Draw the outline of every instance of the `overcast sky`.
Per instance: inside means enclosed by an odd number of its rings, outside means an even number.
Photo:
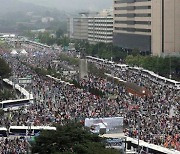
[[[100,10],[104,8],[108,8],[112,7],[112,1],[114,0],[20,0],[26,2],[30,2],[36,4],[49,7],[53,7],[61,10],[68,10],[66,11],[73,10],[88,10],[93,11]]]

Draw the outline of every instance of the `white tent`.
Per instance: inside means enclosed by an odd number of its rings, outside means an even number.
[[[14,48],[11,53],[11,55],[17,55],[18,53]]]
[[[27,55],[27,53],[25,49],[22,49],[20,53],[23,55]]]

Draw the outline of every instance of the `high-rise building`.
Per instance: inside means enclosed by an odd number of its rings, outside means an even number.
[[[88,20],[88,39],[89,43],[94,44],[98,42],[111,43],[113,39],[113,17],[112,10],[108,9],[106,10],[104,10],[101,12],[95,17],[89,17]]]
[[[67,33],[69,38],[73,38],[73,29],[74,31],[73,26],[73,18],[68,18],[67,21]]]
[[[94,44],[99,43],[97,42],[111,43],[113,40],[113,17],[111,16],[107,17],[96,17],[90,18],[89,16],[88,25],[88,39],[89,43]]]
[[[113,32],[114,32],[113,42],[114,44],[127,49],[137,49],[141,51],[150,51],[154,55],[159,55],[157,56],[173,54],[175,55],[180,54],[180,0],[114,0],[114,28]]]
[[[88,38],[88,18],[86,17],[81,17],[79,18],[73,18],[73,38],[76,39],[83,40],[87,40]]]
[[[67,25],[67,30],[69,38],[80,40],[88,40],[88,17],[90,16],[94,16],[98,13],[96,12],[81,12],[78,17],[70,18],[68,18]]]
[[[88,43],[95,44],[99,42],[110,43],[111,43],[113,39],[113,9],[105,9],[98,13],[83,13],[79,14],[82,16],[74,18],[69,18],[68,21],[68,34],[69,38],[77,39],[82,40],[87,40],[90,42]]]

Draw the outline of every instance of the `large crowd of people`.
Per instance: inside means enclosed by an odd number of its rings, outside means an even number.
[[[21,139],[17,137],[18,138],[1,138],[0,141],[0,153],[3,154],[24,154],[28,152],[28,146],[27,142],[25,138],[23,139]]]
[[[86,79],[79,79],[78,75],[72,78],[82,87],[81,89],[75,86],[66,84],[36,73],[32,68],[49,69],[53,69],[57,70],[59,66],[63,66],[62,70],[78,70],[77,66],[71,64],[62,60],[58,60],[58,64],[53,62],[59,57],[59,52],[50,50],[51,49],[44,50],[38,49],[30,45],[24,45],[24,47],[29,54],[28,56],[15,57],[4,53],[3,58],[8,62],[12,69],[13,73],[17,78],[21,78],[30,75],[32,79],[32,83],[25,86],[26,89],[33,94],[34,99],[34,103],[27,107],[20,108],[19,110],[13,111],[9,111],[11,116],[9,118],[9,114],[5,114],[5,116],[0,118],[0,125],[9,128],[9,126],[25,126],[30,124],[36,126],[50,126],[57,123],[62,125],[70,120],[83,120],[87,118],[124,116],[124,133],[128,136],[135,138],[138,138],[138,133],[141,140],[163,146],[179,150],[180,144],[180,121],[179,110],[180,100],[179,102],[180,91],[161,84],[153,83],[148,77],[144,77],[141,73],[130,69],[125,71],[107,64],[105,64],[90,62],[95,64],[97,68],[103,68],[115,76],[120,78],[125,81],[146,87],[152,94],[152,96],[138,97],[140,96],[130,94],[124,85],[105,78],[101,78],[90,73]],[[17,139],[12,141],[9,139],[3,140],[0,148],[3,150],[18,151],[23,151],[26,141],[19,140]],[[96,89],[102,92],[103,96],[92,94],[89,89]],[[17,146],[10,146],[14,144]]]

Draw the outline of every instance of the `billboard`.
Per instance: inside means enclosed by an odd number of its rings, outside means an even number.
[[[31,78],[27,77],[29,78],[21,78],[17,79],[19,80],[19,84],[30,84],[32,82]]]
[[[123,126],[123,117],[106,117],[104,118],[86,118],[85,121],[85,126],[90,128],[92,132],[96,133],[100,133],[103,130],[104,133],[110,132],[116,130],[118,130],[119,129],[120,131]],[[105,132],[104,130],[105,128]]]
[[[106,143],[106,148],[113,148],[117,149],[122,150],[124,151],[125,145],[125,138],[109,138],[105,140],[107,141],[106,142],[105,145]]]

